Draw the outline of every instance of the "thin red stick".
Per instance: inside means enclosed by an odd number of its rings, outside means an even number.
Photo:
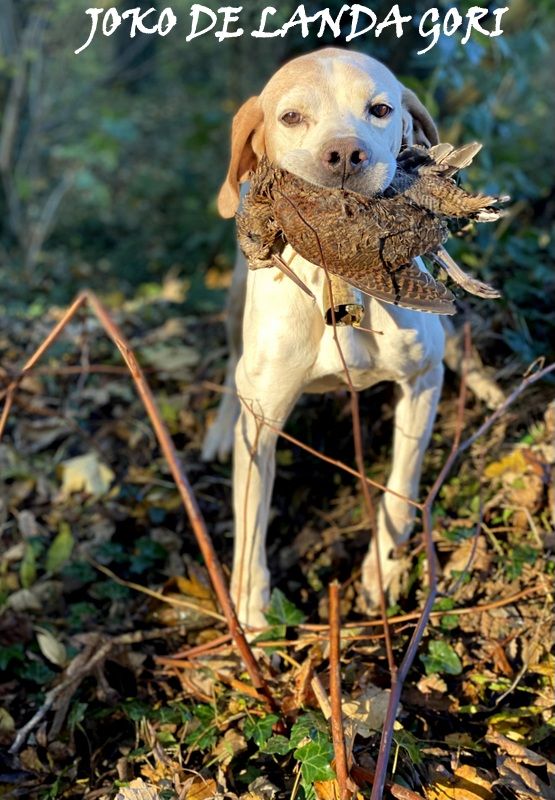
[[[339,585],[338,581],[332,581],[329,586],[329,685],[331,708],[331,723],[332,735],[335,757],[335,768],[339,789],[340,800],[346,800],[350,795],[348,787],[348,769],[342,716],[341,693],[340,652],[340,624]]]

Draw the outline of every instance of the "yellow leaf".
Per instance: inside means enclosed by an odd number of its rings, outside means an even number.
[[[115,476],[112,470],[100,460],[95,451],[85,455],[66,460],[61,465],[63,471],[62,476],[62,495],[68,497],[71,493],[84,491],[93,496],[98,496],[106,493]]]
[[[46,629],[37,627],[37,641],[39,648],[46,659],[52,663],[60,667],[64,667],[67,662],[67,653],[64,646],[51,632]]]
[[[187,800],[210,800],[215,797],[218,793],[216,781],[213,779],[204,779],[201,777],[195,777],[187,787],[187,790],[185,796]]]
[[[492,463],[485,468],[484,473],[487,477],[492,478],[500,477],[508,472],[523,473],[527,467],[527,462],[523,453],[522,449],[515,449],[514,451],[498,461]]]
[[[140,778],[133,780],[125,787],[120,788],[116,796],[115,800],[159,800],[159,794],[156,787],[147,784]]]
[[[484,773],[469,765],[460,765],[455,771],[454,775],[436,773],[436,778],[430,786],[426,787],[425,791],[427,800],[494,800],[494,794],[491,781]]]
[[[9,712],[4,708],[0,706],[0,734],[5,733],[11,733],[15,731],[15,722],[13,718]]]

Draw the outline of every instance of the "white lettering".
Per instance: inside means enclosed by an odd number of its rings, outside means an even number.
[[[395,25],[397,38],[401,38],[403,35],[403,26],[405,22],[410,22],[413,16],[401,16],[399,5],[395,4],[390,10],[384,21],[379,24],[376,28],[376,37],[379,37],[385,28],[391,25]]]
[[[267,32],[263,29],[265,29],[266,23],[268,16],[277,14],[275,7],[269,6],[263,10],[261,17],[260,25],[257,31],[251,31],[251,36],[258,38],[266,38],[275,37],[280,35],[280,29],[273,32]]]
[[[242,7],[226,7],[218,9],[218,13],[223,13],[224,17],[221,30],[216,32],[215,35],[220,42],[227,38],[232,38],[240,36],[244,33],[243,28],[239,28],[235,31],[228,31],[228,27],[229,23],[234,23],[239,21],[239,15],[242,10]]]
[[[352,20],[350,33],[346,38],[346,42],[349,42],[353,39],[369,32],[373,29],[377,22],[377,16],[372,10],[358,4],[354,4],[351,9],[351,16]],[[367,16],[371,21],[367,27],[360,31],[356,30],[361,12]]]
[[[195,38],[208,32],[214,28],[217,22],[217,15],[210,9],[200,4],[193,4],[190,14],[192,18],[191,33],[187,36],[185,41],[188,42]],[[197,28],[201,13],[207,15],[211,18],[211,22],[201,31],[197,31]]]
[[[91,16],[91,29],[89,37],[85,43],[79,49],[75,50],[75,54],[78,54],[87,48],[90,44],[95,35],[100,15],[103,13],[104,9],[100,8],[88,8],[85,13]]]
[[[418,51],[418,55],[424,54],[436,45],[441,32],[441,26],[438,22],[439,18],[439,12],[437,8],[431,8],[424,13],[420,21],[419,30],[420,35],[424,37],[433,36],[433,39],[429,45],[425,49]],[[428,21],[428,17],[434,23],[430,30],[424,30],[424,26]]]

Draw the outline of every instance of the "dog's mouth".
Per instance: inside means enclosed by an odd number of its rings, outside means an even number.
[[[353,173],[334,174],[324,169],[308,150],[296,150],[288,153],[280,159],[279,166],[295,175],[312,184],[320,187],[350,190],[369,197],[381,193],[391,184],[395,171],[395,163],[393,159],[371,161],[368,165]]]

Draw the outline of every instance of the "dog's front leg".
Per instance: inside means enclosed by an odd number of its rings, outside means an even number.
[[[424,373],[411,380],[401,383],[401,396],[396,407],[392,470],[386,486],[401,496],[416,500],[418,496],[423,458],[430,440],[443,380],[443,365],[438,363]],[[415,508],[400,497],[387,492],[382,499],[378,512],[376,535],[380,551],[384,589],[390,588],[391,594],[395,596],[395,580],[397,570],[403,566],[394,557],[395,548],[407,540],[412,531],[415,515]],[[364,561],[362,579],[367,598],[373,606],[379,603],[379,590],[376,566],[376,541],[374,540]]]
[[[275,472],[275,455],[277,436],[301,390],[300,381],[291,384],[291,375],[275,375],[275,380],[260,382],[254,393],[251,380],[246,380],[245,367],[242,359],[237,370],[237,388],[242,400],[241,412],[235,429],[233,493],[235,522],[235,539],[231,591],[241,622],[249,626],[262,627],[267,624],[263,612],[268,605],[270,594],[270,579],[266,554],[266,537]]]

